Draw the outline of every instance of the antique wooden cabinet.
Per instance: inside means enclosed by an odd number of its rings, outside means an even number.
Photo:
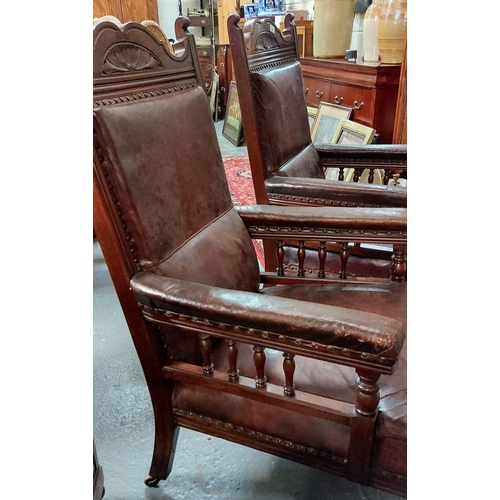
[[[303,73],[305,97],[308,106],[317,107],[321,101],[339,104],[353,109],[351,119],[356,122],[374,128],[379,135],[378,143],[392,143],[400,74],[400,65],[394,65],[375,63],[358,63],[348,62],[343,59],[326,59],[310,57],[302,57],[301,62]]]
[[[158,23],[159,19],[157,1],[155,0],[93,0],[93,17],[96,18],[108,15],[113,15],[123,23],[130,21],[141,22],[145,20],[152,20]]]
[[[393,144],[407,144],[407,48],[405,42],[405,45],[401,67],[401,72],[400,79],[397,102],[395,123],[393,137]]]
[[[205,88],[208,95],[212,90],[212,86],[214,82],[214,73],[216,66],[216,43],[214,30],[216,26],[216,18],[214,15],[214,5],[212,0],[200,0],[196,8],[187,8],[185,15],[190,19],[190,26],[191,30],[195,36],[197,47],[197,54],[201,66]],[[199,28],[199,33],[195,30],[192,28]]]

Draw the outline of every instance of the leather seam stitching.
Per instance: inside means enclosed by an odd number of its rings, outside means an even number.
[[[149,269],[161,265],[169,259],[182,248],[194,238],[197,236],[207,228],[213,224],[228,213],[235,207],[231,206],[224,212],[194,233],[186,240],[179,246],[170,252],[167,256],[153,264],[149,266],[144,266],[144,269]]]

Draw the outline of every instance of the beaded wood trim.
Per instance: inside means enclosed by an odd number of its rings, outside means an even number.
[[[379,347],[379,352],[375,354],[358,351],[352,349],[323,344],[308,340],[286,336],[278,333],[215,321],[166,310],[162,310],[141,304],[139,305],[143,312],[145,319],[153,323],[167,325],[172,325],[217,337],[228,339],[247,344],[255,344],[256,342],[265,347],[327,361],[340,361],[342,364],[359,368],[363,367],[373,369],[379,373],[392,374],[397,365],[392,357],[384,357],[383,353],[394,348],[394,341],[376,335],[364,341]],[[348,327],[332,324],[330,333],[338,338],[352,338]]]
[[[104,106],[139,100],[143,100],[148,98],[155,97],[165,94],[168,94],[180,91],[191,89],[198,86],[197,82],[190,84],[185,84],[172,87],[168,88],[164,88],[157,90],[149,92],[141,92],[123,96],[99,100],[95,100],[93,104],[94,108]]]
[[[172,410],[176,418],[181,424],[183,420],[195,422],[202,422],[211,426],[232,432],[236,432],[263,443],[267,443],[277,445],[294,451],[303,453],[305,455],[314,456],[318,458],[325,459],[334,463],[345,465],[349,464],[347,458],[337,456],[330,452],[324,452],[312,447],[309,447],[295,443],[292,441],[256,431],[216,419],[176,408]]]
[[[120,203],[116,195],[116,191],[110,178],[109,173],[109,166],[105,157],[94,130],[94,142],[95,156],[99,164],[98,177],[101,181],[102,189],[107,189],[109,198],[113,204],[119,223],[118,222],[119,227],[117,228],[121,233],[133,261],[139,271],[142,270],[137,253],[137,247],[129,228],[127,221],[123,212],[120,207]]]
[[[354,207],[375,208],[382,207],[382,205],[342,201],[319,198],[314,198],[280,194],[276,193],[268,193],[268,197],[270,204],[289,206],[292,203],[296,205],[303,205],[307,206],[316,205],[342,206],[349,207]]]
[[[276,227],[248,225],[247,230],[254,238],[269,239],[275,239],[278,237],[288,239],[293,238],[301,240],[322,240],[339,242],[350,242],[359,240],[365,243],[382,244],[388,244],[401,243],[406,244],[407,240],[407,231],[388,231],[339,229],[335,229],[308,227],[288,227],[286,226]]]

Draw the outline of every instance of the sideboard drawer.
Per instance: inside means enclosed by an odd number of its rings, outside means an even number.
[[[330,90],[330,102],[351,108],[353,109],[351,120],[364,123],[369,126],[373,126],[374,118],[375,92],[372,90],[353,87],[335,83],[331,83]]]
[[[320,101],[340,104],[353,109],[351,119],[358,123],[374,128],[379,135],[378,140],[379,144],[388,144],[392,142],[396,106],[400,76],[401,65],[347,62],[344,58],[321,58],[305,56],[301,58],[301,64],[304,80],[304,90],[308,89],[305,98],[308,106],[318,107]]]
[[[327,80],[320,80],[320,79],[304,77],[304,85],[305,99],[308,106],[318,107],[320,101],[329,101],[330,93],[330,82]]]

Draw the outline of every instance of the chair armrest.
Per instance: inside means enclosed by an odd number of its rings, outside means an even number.
[[[378,168],[388,168],[397,167],[406,169],[407,163],[407,144],[390,144],[349,146],[332,144],[321,144],[316,146],[320,158],[329,161],[334,161],[334,163],[347,163],[352,167],[365,167],[364,162],[367,168],[370,164]]]
[[[225,289],[169,278],[146,272],[139,272],[131,279],[131,288],[147,320],[160,324],[167,324],[239,342],[249,343],[359,368],[366,368],[382,373],[392,373],[397,365],[398,356],[405,338],[404,326],[398,321],[379,315],[355,310],[250,292]]]
[[[296,207],[290,206],[284,207],[272,205],[248,205],[235,207],[252,237],[272,239],[280,238],[305,240],[367,243],[382,244],[392,243],[407,244],[407,208],[401,208],[311,207]]]
[[[357,206],[407,207],[407,189],[391,185],[373,185],[323,179],[273,176],[266,179],[265,184],[270,203],[279,204],[334,206],[344,205]]]

